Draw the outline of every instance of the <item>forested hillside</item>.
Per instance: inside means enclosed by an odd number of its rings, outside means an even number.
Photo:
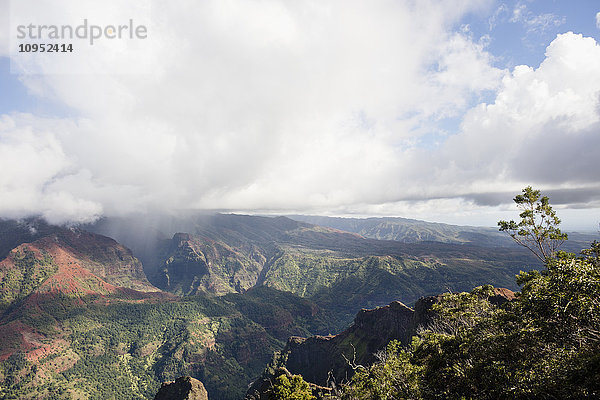
[[[501,248],[439,242],[405,243],[389,240],[366,239],[355,234],[295,221],[284,217],[264,217],[216,214],[212,215],[195,215],[154,221],[106,219],[89,228],[104,234],[112,233],[125,240],[145,263],[145,269],[151,281],[159,288],[179,295],[240,293],[252,287],[263,285],[290,292],[312,300],[325,309],[334,311],[337,322],[336,331],[341,331],[350,324],[357,310],[384,305],[396,300],[412,305],[420,296],[437,294],[446,291],[463,291],[487,283],[516,290],[514,275],[522,269],[529,269],[541,264],[526,251],[517,247]],[[128,232],[150,232],[144,240]],[[149,252],[148,241],[155,241]]]
[[[370,362],[364,355],[375,353],[363,350],[368,341],[358,336],[345,343],[351,332],[372,330],[387,319],[382,317],[366,322],[357,317],[354,325],[342,334],[319,343],[320,337],[289,343],[284,352],[274,360],[277,368],[264,371],[274,385],[262,385],[259,391],[249,392],[248,398],[262,398],[284,392],[291,398],[298,393],[338,399],[434,399],[445,398],[478,399],[516,399],[549,398],[572,399],[597,398],[600,394],[600,244],[596,241],[578,255],[558,250],[568,237],[558,227],[560,221],[546,197],[542,197],[540,192],[528,187],[514,199],[521,211],[520,221],[499,221],[499,228],[545,263],[540,271],[521,272],[516,279],[522,290],[514,296],[502,291],[504,299],[498,302],[498,290],[489,285],[478,287],[469,292],[447,293],[418,305],[413,315],[424,315],[416,325],[411,317],[411,310],[396,306],[401,312],[393,319],[405,321],[404,326],[418,325],[411,342],[407,341],[404,332],[388,328],[381,331],[391,333],[389,345]],[[324,354],[333,371],[338,371],[336,386],[324,381],[329,375],[316,375],[297,359],[300,353],[306,360],[312,352]],[[328,383],[329,389],[303,383],[303,376],[322,385]],[[340,382],[339,371],[344,371],[349,378]],[[338,358],[344,358],[347,366],[341,365]],[[392,305],[385,315],[391,315]]]
[[[597,289],[598,249],[597,244],[580,258],[551,249],[539,256],[519,247],[493,247],[437,242],[408,243],[372,239],[288,219],[219,214],[194,216],[150,225],[137,221],[105,220],[85,228],[99,232],[121,227],[119,235],[134,246],[133,252],[111,238],[78,228],[53,227],[39,220],[0,221],[0,244],[5,256],[0,263],[0,397],[8,399],[151,398],[162,382],[186,375],[202,380],[212,399],[242,399],[249,384],[258,379],[269,362],[268,378],[279,365],[326,386],[332,377],[337,386],[314,392],[345,398],[430,398],[466,396],[470,390],[475,398],[526,397],[529,389],[543,396],[566,395],[561,385],[580,385],[575,393],[584,397],[593,392],[597,369]],[[499,293],[488,285],[522,290],[522,294],[502,306],[490,300]],[[526,227],[510,221],[500,227],[518,238]],[[261,387],[273,393],[291,393],[296,378],[285,376],[287,390]],[[549,231],[543,240],[563,241],[560,231]],[[149,264],[143,266],[135,256],[136,252]],[[356,311],[393,304],[373,311]]]
[[[23,240],[0,263],[0,379],[0,398],[12,399],[69,398],[114,399],[151,398],[162,382],[187,374],[202,378],[214,399],[238,399],[243,397],[247,384],[258,376],[275,351],[281,349],[290,335],[305,335],[334,330],[331,316],[311,301],[266,287],[258,287],[241,294],[231,293],[224,297],[204,296],[179,297],[159,290],[148,283],[138,262],[128,250],[111,239],[76,229],[55,228],[44,231],[35,229],[41,221],[3,222],[21,233]]]

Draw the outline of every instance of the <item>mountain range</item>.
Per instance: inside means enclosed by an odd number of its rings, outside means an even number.
[[[519,247],[508,235],[494,227],[485,227],[463,226],[429,222],[418,220],[396,217],[382,217],[360,218],[318,216],[302,215],[291,215],[287,217],[295,220],[348,232],[356,233],[366,238],[398,241],[406,243],[416,243],[430,241],[459,244],[469,244],[488,247]],[[598,237],[597,233],[569,232],[569,240],[563,244],[563,250],[577,253]]]
[[[412,306],[421,297],[447,291],[463,291],[486,283],[515,289],[514,276],[519,270],[537,267],[534,258],[521,248],[434,241],[408,243],[398,240],[376,240],[360,234],[286,218],[212,214],[191,214],[165,217],[105,218],[91,225],[75,227],[54,227],[38,219],[0,221],[0,398],[36,399],[41,398],[151,398],[161,384],[187,374],[203,381],[211,399],[241,399],[249,383],[257,379],[276,351],[281,351],[290,337],[337,334],[349,326],[360,309],[387,305],[397,300]]]
[[[241,293],[255,286],[267,286],[311,299],[324,308],[335,312],[337,322],[336,330],[342,330],[351,322],[357,310],[384,305],[396,300],[411,305],[423,295],[432,295],[447,291],[463,291],[487,283],[516,290],[514,275],[521,270],[539,266],[538,262],[526,251],[519,247],[485,246],[468,243],[446,243],[434,241],[408,243],[396,240],[378,240],[364,237],[359,234],[293,220],[286,217],[269,217],[214,214],[206,215],[178,216],[149,221],[131,217],[127,220],[105,219],[86,229],[115,238],[130,248],[142,261],[149,280],[160,289],[179,295]]]

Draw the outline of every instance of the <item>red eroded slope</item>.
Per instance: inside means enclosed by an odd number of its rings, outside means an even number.
[[[50,255],[58,268],[57,272],[43,282],[37,291],[61,292],[67,294],[76,294],[80,295],[93,294],[107,294],[114,293],[117,288],[94,274],[88,269],[82,266],[86,262],[82,262],[73,252],[61,247],[50,238],[45,238],[31,245],[30,245],[39,251],[43,251]]]
[[[121,245],[111,238],[79,230],[64,229],[58,233],[34,242],[39,248],[52,254],[57,263],[76,263],[111,285],[125,287],[141,291],[156,291],[159,290],[149,283],[143,271],[141,263],[133,255],[130,250]]]
[[[55,371],[59,372],[76,361],[71,354],[63,354],[69,347],[68,338],[69,330],[54,318],[52,310],[75,305],[85,307],[88,302],[107,305],[113,302],[136,302],[173,300],[177,297],[160,291],[147,281],[140,263],[129,250],[110,238],[81,231],[65,229],[29,243],[24,243],[11,250],[6,258],[0,261],[0,300],[4,301],[0,312],[0,362],[17,353],[22,353],[28,361],[35,362],[47,356],[62,354]]]
[[[154,292],[159,291],[147,281],[140,262],[134,257],[129,250],[110,238],[81,231],[65,229],[42,238],[31,243],[24,243],[12,250],[4,260],[0,261],[0,298],[9,303],[19,298],[23,298],[33,292],[60,292],[66,294],[86,295],[91,294],[108,294],[115,293],[119,287],[145,292]]]

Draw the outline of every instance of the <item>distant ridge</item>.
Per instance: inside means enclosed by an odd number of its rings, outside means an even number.
[[[302,215],[291,215],[287,217],[295,220],[355,233],[367,238],[383,240],[392,240],[407,243],[416,243],[424,241],[433,241],[445,243],[470,244],[505,247],[512,246],[512,240],[495,228],[464,226],[429,222],[413,219],[397,217],[380,217],[358,218],[335,217]]]
[[[298,221],[358,234],[366,238],[382,240],[392,240],[404,243],[416,243],[428,241],[457,244],[467,244],[490,247],[513,247],[517,246],[511,238],[494,227],[486,227],[464,226],[430,222],[420,220],[397,217],[373,217],[365,218],[337,217],[302,215],[287,215],[288,218]],[[569,240],[563,246],[563,250],[577,253],[594,240],[598,240],[598,235],[573,232],[569,232]]]

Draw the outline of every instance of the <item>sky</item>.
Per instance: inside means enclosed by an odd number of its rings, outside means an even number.
[[[465,225],[494,226],[499,219],[518,218],[512,198],[529,184],[549,196],[567,230],[598,231],[600,217],[600,2],[593,0],[373,0],[306,1],[262,0],[146,0],[133,2],[77,0],[0,0],[0,217],[15,218],[39,215],[54,223],[90,222],[100,217],[192,209],[257,214],[311,214],[345,216],[396,216]],[[21,45],[72,45],[72,52],[18,52]],[[50,30],[84,25],[79,36],[66,37]],[[103,32],[93,40],[92,25]],[[127,26],[117,38],[118,26]]]

